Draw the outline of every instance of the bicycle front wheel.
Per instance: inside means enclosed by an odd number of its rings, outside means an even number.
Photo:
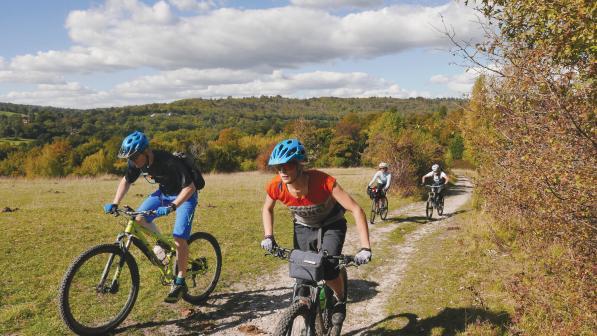
[[[444,205],[444,201],[442,197],[438,203],[437,208],[437,212],[439,216],[442,216],[443,214]]]
[[[377,207],[376,209],[377,203],[376,205],[376,200],[377,199],[373,198],[372,202],[370,218],[370,224],[374,224],[375,217],[377,213]]]
[[[290,307],[283,312],[279,321],[273,333],[273,336],[315,336],[315,331],[313,328],[309,328],[309,308],[306,304],[296,301]]]
[[[429,219],[431,219],[433,214],[433,203],[429,198],[426,203],[426,217]]]
[[[188,291],[183,297],[184,300],[192,304],[196,305],[205,301],[215,288],[220,276],[222,265],[222,258],[220,246],[214,236],[204,232],[197,232],[191,236],[188,242],[189,256],[187,270],[187,279]]]
[[[381,200],[380,215],[380,216],[382,220],[386,220],[387,219],[388,209],[389,206],[387,197],[383,197]]]
[[[59,291],[59,309],[62,320],[72,331],[80,335],[98,335],[105,334],[123,322],[133,308],[139,289],[139,274],[136,262],[129,252],[125,252],[116,244],[102,244],[89,249],[72,262],[63,279]]]

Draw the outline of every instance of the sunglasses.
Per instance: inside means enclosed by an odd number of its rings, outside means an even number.
[[[132,161],[136,161],[138,157],[142,154],[140,153],[136,153],[130,156],[129,157],[130,160]]]
[[[284,163],[286,164],[275,165],[274,168],[277,171],[287,171],[291,170],[295,168],[295,164],[291,163]]]

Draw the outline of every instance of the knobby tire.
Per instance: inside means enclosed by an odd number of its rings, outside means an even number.
[[[93,247],[83,253],[71,263],[62,281],[59,291],[59,313],[66,326],[78,335],[104,335],[124,321],[134,306],[139,290],[139,274],[136,261],[127,250],[126,255],[118,244],[101,244]],[[97,261],[98,267],[87,274],[83,266],[93,267],[92,258],[105,253],[108,258],[114,254],[111,266],[115,266],[123,260],[123,266],[119,281],[125,281],[129,276],[130,284],[126,284],[130,289],[125,304],[115,316],[109,317],[109,321],[91,322],[81,321],[83,316],[75,316],[82,311],[87,312],[91,315],[94,308],[101,310],[101,307],[96,307],[90,302],[84,300],[80,303],[90,306],[88,310],[77,306],[73,307],[79,303],[75,300],[77,294],[83,295],[83,291],[91,293],[91,298],[96,297],[98,302],[104,297],[108,302],[110,295],[116,295],[123,288],[120,284],[113,289],[114,293],[109,292],[99,293],[91,284],[97,284],[103,272],[103,267],[99,268],[102,259],[105,268],[107,263],[107,258],[102,258]],[[81,288],[72,288],[76,276],[89,283]],[[113,274],[108,274],[106,284],[112,283]],[[73,313],[73,308],[80,311]],[[75,281],[75,286],[79,285]]]
[[[222,256],[220,247],[215,237],[208,233],[204,232],[197,232],[192,235],[188,241],[189,249],[189,260],[191,263],[187,270],[187,283],[189,290],[182,298],[187,302],[196,305],[203,303],[214,290],[220,277],[222,265]],[[192,272],[197,272],[194,279]]]
[[[377,213],[377,204],[375,196],[372,200],[371,214],[370,219],[370,224],[374,224],[375,217]]]
[[[387,197],[384,196],[381,200],[382,206],[380,209],[380,217],[382,220],[386,220],[388,212],[389,204]]]
[[[279,320],[273,333],[273,336],[297,336],[303,334],[295,334],[291,333],[294,321],[298,318],[303,320],[306,327],[310,322],[310,316],[309,318],[310,311],[308,305],[299,301],[295,302],[281,314],[280,320]],[[315,336],[315,331],[312,327],[308,336]]]
[[[428,199],[426,203],[426,217],[429,219],[431,219],[433,215],[433,204],[431,200],[432,199]]]

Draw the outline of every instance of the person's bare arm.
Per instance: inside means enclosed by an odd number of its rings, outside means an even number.
[[[365,214],[363,210],[353,198],[345,191],[344,191],[340,185],[336,183],[332,191],[332,197],[342,205],[346,210],[350,211],[354,218],[361,243],[361,247],[370,249],[370,245],[368,227],[366,222],[366,218]]]
[[[262,219],[264,231],[264,236],[273,236],[274,211],[275,201],[267,194],[262,210]]]

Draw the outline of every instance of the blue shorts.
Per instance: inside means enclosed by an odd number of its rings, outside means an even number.
[[[175,212],[176,216],[175,224],[172,233],[174,237],[185,239],[189,240],[191,231],[194,214],[198,201],[198,195],[196,191],[188,200],[178,206]],[[158,207],[170,205],[177,197],[177,195],[165,195],[159,190],[157,190],[146,199],[137,210],[138,211],[156,210]],[[148,216],[144,216],[148,222],[152,222],[157,216],[153,215]]]

